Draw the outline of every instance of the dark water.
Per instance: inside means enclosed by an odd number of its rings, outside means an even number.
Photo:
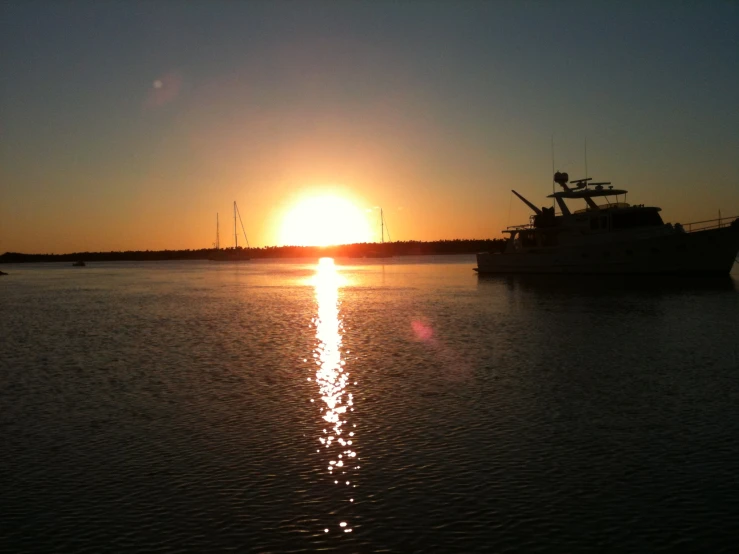
[[[395,259],[366,265],[282,263],[174,263],[10,266],[0,282],[0,549],[6,551],[88,552],[251,551],[432,552],[731,551],[739,541],[739,283],[731,278],[708,281],[571,277],[477,278],[472,257]]]

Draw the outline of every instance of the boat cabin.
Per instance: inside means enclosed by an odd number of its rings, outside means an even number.
[[[505,251],[520,251],[541,247],[557,246],[566,242],[572,244],[575,234],[577,242],[606,233],[623,232],[635,229],[660,227],[665,225],[659,213],[661,208],[641,205],[631,205],[625,202],[626,190],[613,188],[609,182],[592,182],[592,177],[569,182],[567,173],[556,172],[554,180],[564,189],[547,196],[555,200],[560,209],[561,215],[556,215],[554,207],[539,209],[515,191],[511,191],[534,211],[529,224],[509,227],[502,232],[510,234],[510,239]],[[584,200],[586,207],[573,212],[569,208],[565,200]],[[602,199],[606,201],[598,205],[595,199]],[[618,198],[623,195],[623,202]]]

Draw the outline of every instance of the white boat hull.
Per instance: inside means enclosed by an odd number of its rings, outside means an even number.
[[[626,274],[676,274],[725,275],[729,273],[739,252],[739,224],[728,227],[688,233],[673,233],[665,235],[593,244],[534,248],[518,252],[504,253],[478,253],[477,258],[478,266],[475,270],[483,274],[526,273]]]

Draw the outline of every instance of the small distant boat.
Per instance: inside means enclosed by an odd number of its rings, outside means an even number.
[[[217,215],[217,229],[215,249],[207,258],[211,261],[247,261],[251,259],[247,251],[238,246],[237,217],[241,225],[245,240],[248,248],[250,248],[248,240],[242,220],[235,200],[234,203],[234,237],[235,243],[232,249],[220,249],[219,225],[218,214]]]
[[[365,255],[366,258],[389,258],[394,256],[389,254],[384,242],[385,225],[384,216],[382,208],[380,209],[381,231],[381,242],[379,250],[372,250],[368,251]],[[390,235],[388,230],[388,237],[390,240]]]
[[[79,267],[85,267],[86,265],[86,263],[84,261],[80,260],[78,261],[73,263],[72,266]]]
[[[482,274],[517,273],[659,274],[724,275],[729,273],[739,250],[739,218],[719,218],[714,220],[683,224],[665,223],[659,214],[661,208],[655,206],[631,205],[625,202],[626,190],[614,189],[609,182],[594,183],[588,178],[570,181],[567,173],[556,172],[553,180],[564,189],[549,196],[557,202],[562,215],[556,215],[553,207],[540,209],[515,191],[511,191],[534,212],[529,224],[508,227],[503,232],[510,235],[502,252],[485,252],[477,254],[478,272]],[[564,200],[584,200],[586,208],[571,211]],[[593,198],[605,198],[605,203],[597,204]],[[624,201],[619,201],[618,195],[623,195]],[[615,202],[607,198],[616,196]]]

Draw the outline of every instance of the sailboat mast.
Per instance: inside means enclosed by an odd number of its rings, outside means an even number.
[[[235,248],[238,248],[238,240],[236,220],[237,215],[236,210],[236,203],[234,200],[234,230]]]
[[[383,211],[381,207],[381,243],[385,244],[384,243],[384,222]]]
[[[216,245],[216,249],[220,249],[219,227],[219,215],[217,212],[217,226]]]
[[[250,246],[247,235],[244,228],[243,221],[240,215],[240,212],[237,205],[235,204],[236,208],[236,212],[238,216],[239,222],[241,223],[242,231],[244,235],[247,248],[250,248]]]

